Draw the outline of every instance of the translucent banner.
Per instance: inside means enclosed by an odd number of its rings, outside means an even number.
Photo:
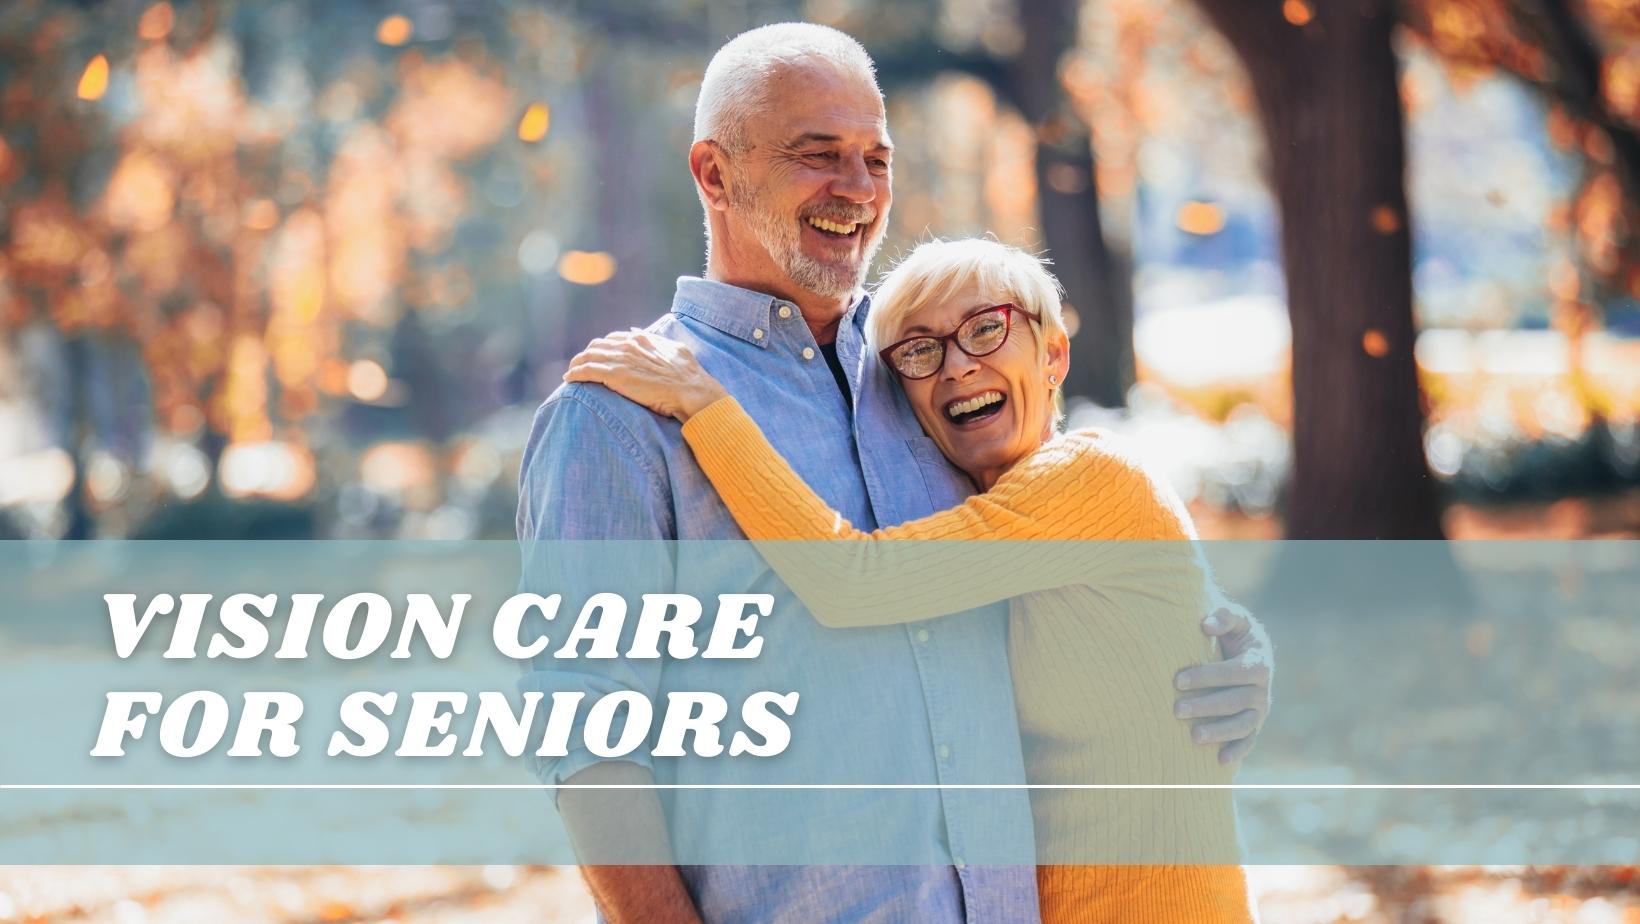
[[[742,543],[311,542],[0,542],[0,692],[10,707],[0,750],[0,863],[611,863],[892,865],[1060,863],[1635,864],[1640,848],[1640,545],[1630,542]],[[1249,759],[1226,767],[1174,712],[1176,671],[1223,656],[1200,622],[1225,598],[1249,605],[1275,642],[1274,707]]]

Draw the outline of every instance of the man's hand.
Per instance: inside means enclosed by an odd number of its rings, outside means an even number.
[[[1273,648],[1264,627],[1240,604],[1225,604],[1202,620],[1203,633],[1218,638],[1223,660],[1180,670],[1175,677],[1175,688],[1183,693],[1175,703],[1175,716],[1192,721],[1192,739],[1198,744],[1220,744],[1219,760],[1222,765],[1241,760],[1250,752],[1270,709],[1273,668]]]

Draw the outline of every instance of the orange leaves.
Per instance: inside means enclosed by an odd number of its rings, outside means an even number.
[[[141,109],[133,128],[148,146],[179,165],[210,169],[236,152],[246,101],[230,56],[203,49],[184,57],[163,44],[153,44],[137,54],[133,72]]]
[[[116,229],[145,232],[158,230],[171,220],[176,200],[175,181],[166,163],[145,148],[127,151],[117,165],[109,181],[104,200],[104,208],[110,225]]]
[[[1408,6],[1407,24],[1439,53],[1455,79],[1497,68],[1511,72],[1541,86],[1550,104],[1544,132],[1557,149],[1578,154],[1586,164],[1584,180],[1567,204],[1553,208],[1545,224],[1554,233],[1570,233],[1589,271],[1608,281],[1621,283],[1631,276],[1624,263],[1632,262],[1630,240],[1640,229],[1640,205],[1615,177],[1620,170],[1618,146],[1604,125],[1605,115],[1592,119],[1584,113],[1604,108],[1615,123],[1611,131],[1640,129],[1640,50],[1630,40],[1640,35],[1640,5],[1630,0],[1589,0],[1564,14],[1584,20],[1576,25],[1603,39],[1593,49],[1605,57],[1598,62],[1598,74],[1586,63],[1569,56],[1551,61],[1548,49],[1538,44],[1553,28],[1519,13],[1509,0],[1416,0]],[[1567,87],[1585,84],[1600,94],[1595,99]]]
[[[1223,229],[1225,222],[1225,214],[1221,207],[1212,202],[1186,202],[1179,210],[1176,220],[1177,226],[1186,233],[1199,236],[1214,235]]]
[[[383,326],[397,319],[397,305],[390,297],[403,280],[407,260],[406,227],[398,212],[405,192],[411,185],[391,137],[377,126],[367,123],[354,128],[331,164],[324,200],[323,220],[311,212],[313,229],[304,232],[303,252],[318,253],[314,265],[319,273],[313,283],[319,293],[328,294],[345,315]],[[328,238],[329,254],[323,253]]]
[[[1630,0],[1586,0],[1584,5],[1593,24],[1595,34],[1626,37],[1631,40],[1640,37],[1640,5]]]
[[[1384,358],[1390,351],[1390,343],[1388,339],[1382,332],[1375,329],[1368,329],[1362,337],[1362,348],[1364,353],[1373,358]]]
[[[77,96],[83,100],[92,101],[100,99],[106,92],[109,81],[109,63],[107,57],[100,54],[92,58],[83,71],[77,87]]]
[[[247,201],[242,211],[242,223],[245,228],[256,231],[269,231],[277,225],[280,217],[277,205],[269,199],[258,198]]]
[[[550,122],[550,115],[548,107],[543,102],[534,102],[527,108],[518,125],[517,135],[521,140],[532,143],[542,140],[547,134]]]
[[[1292,25],[1300,27],[1305,26],[1313,20],[1315,13],[1314,9],[1307,0],[1285,0],[1282,6],[1282,13],[1285,20]]]
[[[138,34],[142,39],[153,41],[162,39],[169,35],[174,25],[174,12],[170,2],[159,2],[145,10],[138,23]]]
[[[1552,144],[1562,150],[1569,150],[1578,144],[1583,126],[1561,106],[1550,106],[1546,124],[1547,135]]]
[[[1610,171],[1601,171],[1584,186],[1573,206],[1573,229],[1580,248],[1592,269],[1601,275],[1609,277],[1618,271],[1621,256],[1620,249],[1623,240],[1630,232],[1627,207],[1620,184]]]
[[[395,47],[405,45],[413,35],[413,26],[410,20],[402,15],[395,14],[384,18],[378,25],[376,35],[377,41],[384,45]]]
[[[497,75],[480,70],[458,58],[447,58],[434,61],[410,60],[409,55],[401,68],[401,88],[396,104],[385,122],[402,147],[430,158],[460,160],[495,142],[511,120],[512,104],[510,90]]]
[[[565,253],[560,259],[558,269],[560,276],[569,282],[580,285],[590,286],[602,284],[612,278],[616,271],[616,260],[612,255],[604,252],[592,252],[572,250]]]
[[[1461,83],[1462,72],[1498,68],[1514,72],[1534,81],[1542,81],[1550,75],[1544,52],[1518,31],[1506,0],[1418,0],[1409,6],[1407,20],[1413,31],[1424,37],[1455,71],[1454,82]]]
[[[1581,283],[1577,269],[1571,261],[1563,259],[1556,262],[1550,271],[1548,279],[1548,289],[1554,299],[1561,302],[1575,301],[1579,296]]]
[[[1371,209],[1369,216],[1369,223],[1376,233],[1387,236],[1396,232],[1402,227],[1401,215],[1394,207],[1384,204],[1380,204]]]
[[[77,263],[87,248],[87,240],[74,215],[66,203],[57,197],[48,197],[18,206],[11,214],[12,260],[19,281],[47,285],[60,282]]]
[[[1615,116],[1640,127],[1640,48],[1631,48],[1611,56],[1604,64],[1602,71],[1602,87],[1607,105]]]
[[[1430,5],[1430,22],[1432,36],[1437,49],[1447,54],[1461,54],[1480,45],[1487,36],[1487,19],[1484,8],[1481,4],[1448,0],[1438,0]]]

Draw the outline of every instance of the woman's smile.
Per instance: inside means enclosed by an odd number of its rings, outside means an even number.
[[[994,389],[987,389],[971,396],[955,398],[945,404],[945,414],[953,425],[963,429],[970,429],[996,418],[1003,410],[1007,402],[1006,394]]]

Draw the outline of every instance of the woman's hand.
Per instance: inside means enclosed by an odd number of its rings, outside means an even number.
[[[689,349],[681,343],[656,334],[633,330],[615,333],[594,340],[572,360],[564,378],[565,382],[592,382],[601,384],[659,414],[684,421],[727,393],[717,381],[702,368]]]

